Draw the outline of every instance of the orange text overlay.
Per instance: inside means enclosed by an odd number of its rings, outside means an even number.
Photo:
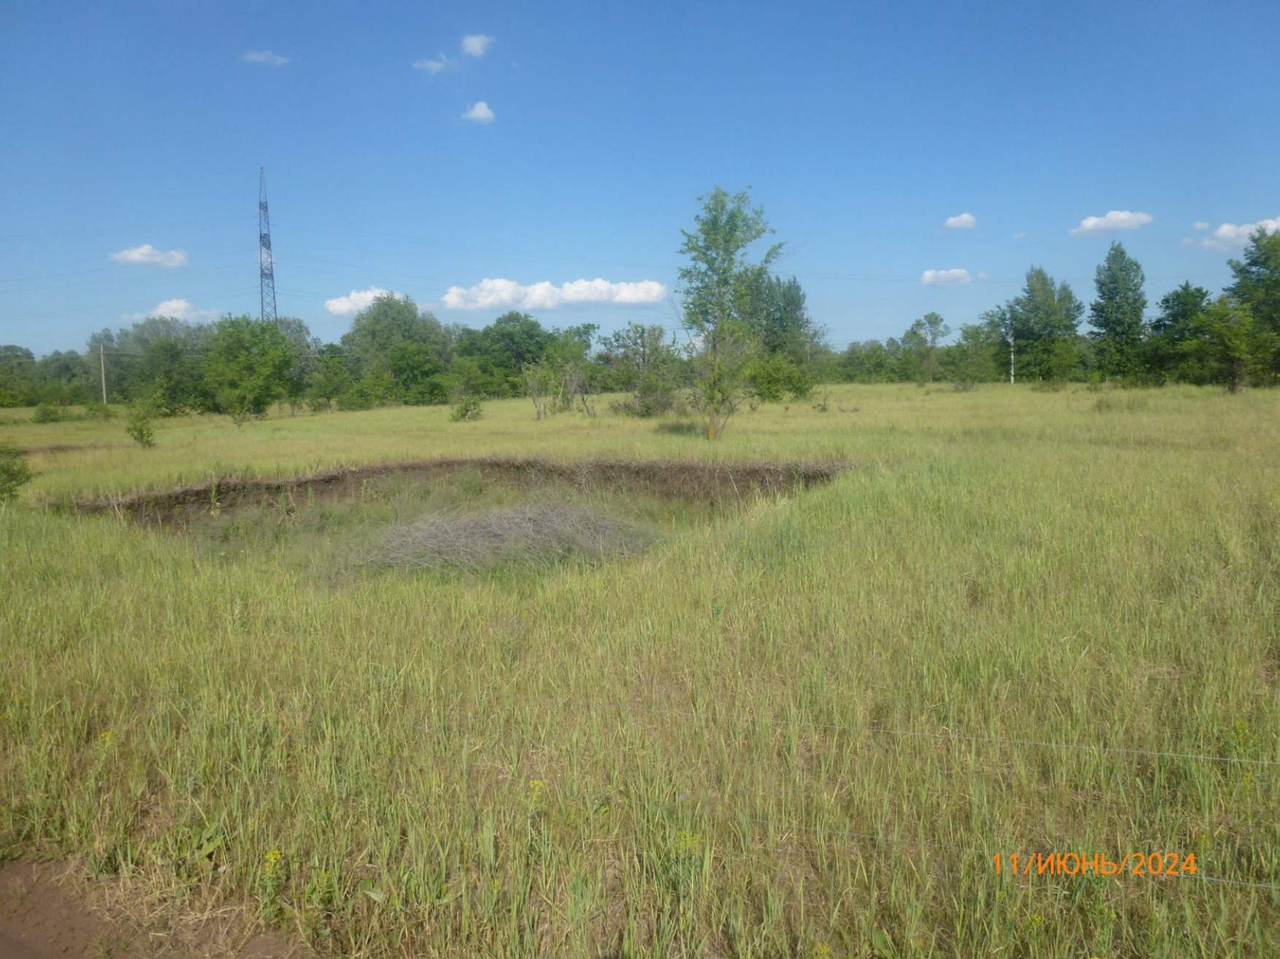
[[[1016,854],[994,854],[995,874],[1067,876],[1092,874],[1102,876],[1130,875],[1135,876],[1194,876],[1197,870],[1195,853],[1183,855],[1173,852],[1127,853],[1114,858],[1104,854],[1052,853]]]

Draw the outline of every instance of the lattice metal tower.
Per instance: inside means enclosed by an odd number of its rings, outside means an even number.
[[[271,238],[265,177],[265,170],[260,167],[259,231],[260,245],[259,257],[260,261],[260,318],[264,321],[269,319],[274,322],[277,317],[276,299]]]

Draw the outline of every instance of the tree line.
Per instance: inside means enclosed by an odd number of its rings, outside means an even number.
[[[1160,297],[1154,317],[1148,317],[1143,267],[1116,241],[1095,274],[1095,298],[1087,308],[1066,282],[1058,282],[1041,267],[1029,268],[1021,293],[960,328],[953,343],[942,343],[952,332],[939,314],[931,313],[915,321],[901,337],[852,343],[838,360],[838,379],[853,382],[950,381],[962,385],[986,381],[1106,381],[1132,385],[1159,385],[1167,383],[1220,384],[1235,392],[1248,385],[1275,385],[1280,379],[1280,232],[1256,231],[1240,259],[1228,260],[1233,280],[1219,296],[1187,281]]]
[[[716,189],[706,196],[681,248],[687,262],[679,273],[677,329],[636,322],[607,335],[594,322],[551,329],[526,312],[510,311],[481,329],[444,324],[409,298],[385,294],[358,313],[339,342],[324,343],[297,317],[264,322],[240,315],[200,324],[159,316],[90,335],[84,352],[54,352],[38,359],[20,345],[0,346],[0,406],[63,406],[100,401],[104,372],[108,402],[145,403],[163,416],[190,411],[225,413],[242,422],[283,401],[296,412],[447,403],[465,397],[530,397],[537,417],[575,408],[594,416],[596,395],[614,392],[616,412],[644,416],[687,405],[703,415],[708,436],[715,437],[742,402],[804,397],[817,382],[955,382],[1103,380],[1137,384],[1180,382],[1223,385],[1234,391],[1250,384],[1271,386],[1280,378],[1280,233],[1256,232],[1240,259],[1229,261],[1233,282],[1218,296],[1188,282],[1165,294],[1149,318],[1142,267],[1116,242],[1096,272],[1094,301],[1086,308],[1069,285],[1032,266],[1021,293],[953,332],[941,315],[932,312],[914,321],[900,337],[855,343],[837,353],[811,317],[800,282],[773,274],[782,244],[770,244],[754,258],[747,254],[773,231],[748,195]]]

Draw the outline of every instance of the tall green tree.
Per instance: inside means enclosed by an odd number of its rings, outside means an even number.
[[[274,323],[288,342],[290,364],[284,383],[284,398],[289,402],[291,413],[296,414],[308,391],[310,382],[317,368],[320,340],[312,336],[308,326],[303,320],[293,317],[279,317]]]
[[[327,411],[331,411],[336,400],[347,392],[353,382],[344,350],[336,344],[325,344],[319,348],[315,370],[308,385],[308,397],[313,412],[322,404]]]
[[[951,381],[959,387],[968,387],[980,382],[988,382],[999,378],[1000,370],[993,360],[995,348],[990,327],[981,323],[961,325],[956,343],[946,348],[942,364]]]
[[[456,334],[454,348],[456,355],[474,361],[464,365],[465,378],[471,384],[467,391],[496,396],[518,395],[522,389],[525,368],[540,361],[555,338],[555,334],[544,328],[536,318],[525,312],[510,311],[498,317],[488,326],[480,330],[463,329]]]
[[[1270,232],[1260,227],[1251,237],[1242,259],[1228,261],[1234,279],[1226,291],[1235,300],[1248,306],[1255,321],[1271,332],[1280,334],[1280,228]],[[1280,374],[1280,356],[1276,356],[1270,366],[1273,373]]]
[[[1223,295],[1213,302],[1192,321],[1193,335],[1181,343],[1179,348],[1199,366],[1207,370],[1210,380],[1225,384],[1230,392],[1237,393],[1249,383],[1274,383],[1274,357],[1280,347],[1280,336],[1256,320],[1249,305]]]
[[[902,341],[905,349],[911,352],[912,378],[924,382],[933,382],[937,377],[939,370],[939,348],[941,341],[950,335],[951,331],[941,315],[935,312],[929,312],[924,316],[915,320],[903,337]]]
[[[744,317],[763,351],[773,356],[785,355],[800,367],[810,363],[814,353],[823,343],[823,330],[815,324],[807,308],[806,294],[796,278],[784,279],[760,271],[750,278],[748,295],[750,302]]]
[[[426,381],[448,369],[450,357],[450,336],[432,313],[419,309],[412,298],[386,294],[377,298],[354,317],[351,330],[342,337],[341,344],[347,352],[351,372],[365,398],[360,405],[375,405],[381,402],[430,402]]]
[[[1055,281],[1043,268],[1033,266],[1028,271],[1022,292],[1007,303],[984,314],[983,319],[991,332],[1001,361],[1007,357],[1009,379],[1056,380],[1068,379],[1078,368],[1077,332],[1084,310],[1068,283]]]
[[[1208,306],[1211,296],[1207,289],[1193,285],[1188,280],[1159,300],[1159,313],[1152,322],[1144,353],[1145,368],[1150,376],[1156,379],[1173,379],[1190,382],[1207,382],[1207,373],[1190,362],[1187,352],[1180,349],[1180,345],[1196,335],[1195,321]]]
[[[1090,308],[1090,322],[1094,329],[1090,335],[1096,341],[1096,361],[1098,368],[1105,376],[1126,378],[1136,376],[1141,372],[1144,329],[1144,313],[1147,302],[1143,289],[1144,273],[1139,263],[1128,254],[1120,242],[1112,242],[1104,263],[1097,267],[1095,279],[1096,297]]]
[[[272,402],[284,396],[291,359],[289,343],[282,332],[269,321],[254,320],[247,316],[234,317],[226,316],[216,324],[204,362],[204,371],[207,387],[215,400],[217,411],[230,415],[238,426],[251,417],[265,415]]]
[[[752,206],[748,192],[731,194],[718,186],[700,199],[702,206],[693,231],[682,231],[684,241],[680,251],[689,261],[678,270],[684,326],[693,347],[694,390],[706,419],[706,438],[717,439],[739,403],[746,372],[756,349],[749,318],[755,305],[753,296],[782,250],[781,243],[767,247],[757,262],[748,259],[746,250],[771,231],[760,208]]]

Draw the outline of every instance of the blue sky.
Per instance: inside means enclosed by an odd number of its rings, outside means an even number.
[[[445,320],[481,326],[506,309],[527,307],[549,326],[595,321],[608,331],[632,319],[670,324],[681,228],[691,226],[699,195],[715,185],[750,189],[789,252],[777,272],[798,276],[833,343],[899,334],[914,317],[936,309],[955,327],[1015,293],[1029,264],[1040,264],[1091,298],[1093,269],[1116,237],[1145,265],[1151,302],[1185,278],[1218,290],[1247,225],[1280,217],[1280,3],[669,3],[268,3],[264,2],[9,3],[0,15],[0,99],[5,135],[0,157],[0,340],[48,350],[82,347],[89,332],[157,309],[193,317],[257,311],[257,168],[267,168],[280,314],[301,316],[327,341],[343,334],[365,290],[406,292]],[[972,227],[944,225],[967,212]]]

